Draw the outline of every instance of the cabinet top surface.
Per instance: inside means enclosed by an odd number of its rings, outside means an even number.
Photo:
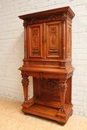
[[[65,12],[65,13],[68,12],[71,14],[72,18],[73,18],[75,14],[74,13],[70,7],[68,6],[64,7],[48,10],[39,12],[27,14],[19,16],[18,17],[23,20],[26,20],[30,18],[30,19],[36,17],[41,17],[42,15],[42,17],[47,15],[51,15],[55,13],[59,13],[62,12],[60,13]]]

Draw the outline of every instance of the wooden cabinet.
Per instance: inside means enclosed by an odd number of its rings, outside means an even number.
[[[72,91],[72,77],[74,69],[71,64],[72,58],[72,19],[75,15],[73,11],[72,11],[70,7],[62,7],[64,8],[59,8],[51,10],[40,12],[19,16],[19,18],[23,20],[24,21],[23,26],[24,24],[24,53],[23,66],[18,69],[21,70],[22,80],[23,89],[24,93],[24,101],[22,105],[22,111],[25,113],[33,114],[39,116],[57,121],[65,124],[72,113],[72,105],[71,101]],[[33,78],[33,97],[34,98],[28,99],[28,91],[29,81],[28,77],[30,76],[34,77]]]

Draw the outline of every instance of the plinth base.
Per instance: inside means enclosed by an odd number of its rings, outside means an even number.
[[[23,106],[22,111],[27,114],[31,114],[42,117],[56,121],[59,123],[61,123],[65,124],[70,116],[72,115],[72,105],[70,104],[65,104],[65,109],[66,111],[65,112],[61,112],[60,109],[61,108],[56,108],[55,106],[55,108],[51,106],[45,106],[45,103],[44,105],[40,104],[39,104],[33,101],[35,100],[32,99],[30,100],[26,103],[23,103],[22,106]],[[59,102],[58,104],[60,104]]]

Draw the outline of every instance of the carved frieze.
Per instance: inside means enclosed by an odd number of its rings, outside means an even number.
[[[47,16],[42,17],[44,18],[40,17],[34,18],[32,19],[28,19],[27,22],[28,20],[28,24],[35,24],[43,22],[44,21],[45,22],[49,21],[47,22],[52,21],[58,20],[62,17],[62,13],[58,13],[53,15]]]

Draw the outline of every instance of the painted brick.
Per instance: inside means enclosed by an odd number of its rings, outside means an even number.
[[[79,4],[86,4],[87,2],[87,0],[76,0],[76,4],[78,5]]]
[[[85,5],[81,4],[83,5],[80,5],[72,7],[72,8],[74,12],[81,11],[85,10],[86,9]]]

